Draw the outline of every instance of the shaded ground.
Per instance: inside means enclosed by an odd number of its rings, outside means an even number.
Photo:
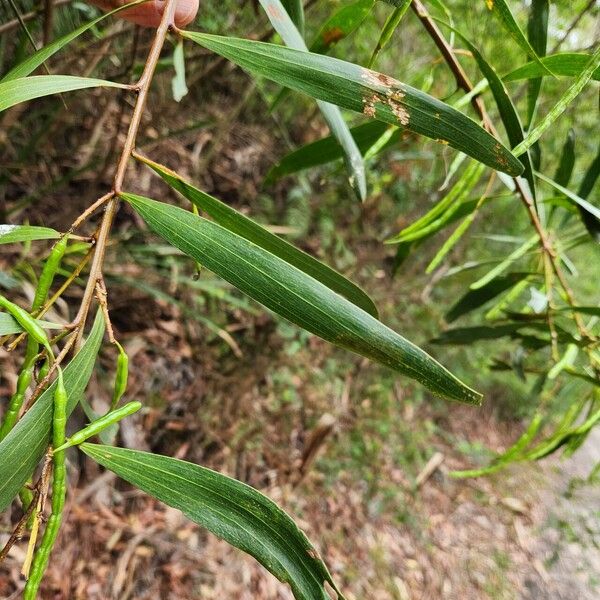
[[[448,478],[448,470],[468,464],[451,439],[483,440],[497,450],[511,442],[517,432],[486,409],[481,412],[455,405],[443,412],[434,404],[393,401],[391,410],[400,419],[391,425],[422,437],[405,439],[405,447],[399,447],[395,432],[374,434],[367,414],[383,408],[366,396],[370,368],[359,362],[337,395],[317,396],[314,387],[292,378],[292,387],[303,394],[303,414],[294,407],[273,404],[278,385],[262,379],[260,359],[252,372],[241,363],[236,381],[219,394],[213,377],[207,377],[202,416],[196,424],[177,417],[180,404],[194,385],[184,359],[180,373],[159,361],[152,366],[159,380],[167,370],[172,374],[163,391],[178,390],[178,397],[162,415],[150,409],[141,423],[124,427],[123,444],[157,449],[166,444],[171,455],[194,460],[236,476],[262,489],[294,515],[324,556],[349,599],[468,598],[516,598],[591,599],[597,597],[595,576],[600,575],[598,543],[598,487],[573,483],[573,477],[586,477],[598,456],[597,438],[591,438],[575,458],[562,462],[514,466],[487,479],[461,481]],[[86,464],[83,472],[76,453],[72,454],[71,481],[78,486],[69,499],[67,519],[42,598],[55,599],[227,599],[291,600],[291,593],[249,558],[191,524],[178,512],[163,506]],[[0,573],[0,598],[14,598],[24,546],[14,550]],[[308,465],[306,451],[320,426],[316,416],[325,404],[334,419],[321,419],[320,424],[335,423],[311,469]],[[362,431],[366,442],[382,444],[378,462],[354,464],[347,455],[357,455],[354,431]],[[417,490],[415,480],[436,451],[445,457],[440,466]],[[422,457],[398,464],[393,456],[410,454],[418,447]],[[105,393],[95,385],[91,395],[99,399]],[[327,349],[316,341],[313,352]],[[323,365],[317,360],[314,366],[317,376]],[[304,464],[306,472],[302,480],[298,469]],[[135,379],[133,389],[145,384]],[[147,358],[138,354],[133,363]]]

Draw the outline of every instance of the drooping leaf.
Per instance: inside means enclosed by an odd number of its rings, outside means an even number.
[[[532,460],[539,460],[554,452],[574,439],[584,436],[600,421],[600,410],[597,410],[588,417],[581,425],[565,430],[564,429],[530,451],[527,455],[527,459]]]
[[[481,396],[464,384],[426,353],[344,298],[305,273],[271,253],[219,225],[179,208],[131,194],[122,195],[153,230],[167,241],[281,316],[332,343],[372,359],[417,380],[433,392],[444,397],[477,404]]]
[[[574,129],[570,128],[563,146],[559,163],[554,177],[554,181],[561,186],[566,187],[571,179],[575,162],[575,134]]]
[[[543,63],[521,29],[505,0],[485,0],[487,7],[501,22],[505,29],[514,40],[526,53],[532,59],[549,75],[554,74]]]
[[[168,505],[182,511],[184,515],[234,546],[253,556],[279,580],[290,585],[296,600],[331,600],[323,584],[329,583],[336,592],[339,600],[343,599],[317,551],[291,518],[270,499],[248,485],[219,473],[192,463],[164,456],[134,450],[84,443],[79,447],[89,457],[138,488]]]
[[[540,173],[536,172],[535,175],[540,179],[561,193],[581,210],[598,220],[600,220],[600,209],[568,189],[560,185],[551,179]]]
[[[528,40],[539,58],[545,56],[546,52],[548,28],[549,0],[532,0],[528,23]],[[527,128],[529,129],[533,121],[542,84],[543,78],[535,78],[528,81],[527,102]]]
[[[175,189],[191,202],[201,211],[205,212],[223,227],[250,241],[313,277],[334,291],[340,294],[370,314],[377,318],[378,314],[376,306],[364,291],[337,272],[259,225],[255,222],[224,203],[189,184],[173,171],[148,159],[138,157],[157,173],[169,185]]]
[[[466,292],[450,309],[445,316],[445,320],[449,323],[466,314],[482,306],[503,292],[509,289],[530,275],[528,272],[514,272],[501,277],[497,277],[481,287],[477,289]]]
[[[31,475],[44,454],[50,439],[53,405],[53,399],[56,381],[43,392],[35,403],[4,439],[0,443],[0,512],[8,506]],[[84,391],[91,375],[104,333],[104,320],[99,310],[90,334],[79,352],[63,370],[65,387],[68,395],[67,415],[72,412]]]
[[[24,331],[20,324],[16,322],[10,314],[4,312],[0,312],[0,336],[16,334]],[[43,329],[59,329],[63,327],[62,325],[42,320],[37,320],[37,322]]]
[[[365,167],[362,156],[342,116],[340,109],[335,105],[317,100],[318,105],[333,135],[337,140],[343,150],[346,164],[348,169],[350,186],[355,190],[360,200],[365,200],[367,195]],[[290,18],[280,0],[259,0],[270,20],[275,30],[280,34],[286,45],[300,51],[309,52],[302,36]]]
[[[479,469],[459,470],[450,472],[450,476],[454,478],[470,478],[479,477],[492,474],[514,462],[523,459],[523,453],[533,440],[537,434],[543,421],[543,415],[537,411],[527,428],[517,441],[504,453],[496,458],[490,465]]]
[[[583,178],[577,193],[577,197],[584,200],[588,198],[600,176],[600,145],[597,154],[588,168]],[[595,241],[600,242],[600,221],[597,216],[591,213],[582,206],[578,204],[579,213],[582,220],[587,231]]]
[[[477,184],[483,173],[484,168],[482,164],[476,161],[471,161],[461,176],[444,197],[433,206],[424,216],[405,228],[395,236],[385,242],[390,244],[413,241],[429,237],[447,225],[458,210],[462,206],[475,185]]]
[[[314,167],[326,164],[339,159],[343,157],[342,148],[333,136],[329,136],[305,145],[283,157],[279,163],[270,169],[265,179],[265,184],[269,184],[283,177]],[[394,127],[380,121],[370,121],[349,129],[359,149],[360,153],[364,155],[385,133],[389,129]],[[395,128],[391,136],[386,142],[385,147],[380,149],[380,152],[398,142],[402,133],[401,129]]]
[[[482,277],[471,284],[469,289],[474,290],[480,289],[496,278],[516,261],[529,252],[539,241],[537,234],[533,235],[511,253],[497,265],[488,272]]]
[[[497,140],[467,116],[438,100],[390,77],[342,60],[256,41],[218,36],[195,32],[181,32],[185,37],[227,58],[256,75],[264,76],[278,83],[317,98],[429,137],[435,140],[443,141],[489,166],[512,175],[519,175],[523,170],[522,164]]]
[[[289,15],[292,21],[302,37],[304,37],[305,24],[304,7],[302,0],[282,0],[282,4],[286,13]]]
[[[335,12],[325,21],[309,46],[309,50],[314,53],[325,54],[336,44],[343,39],[351,35],[362,24],[373,8],[374,0],[358,0],[351,4],[343,6]],[[280,105],[290,92],[289,88],[283,88],[271,105],[271,110]]]
[[[577,194],[580,198],[587,199],[600,176],[600,145],[599,145],[597,154],[588,168],[581,183]]]
[[[547,56],[540,61],[556,75],[568,77],[578,77],[585,68],[589,62],[591,55],[582,53],[561,53]],[[522,66],[517,68],[502,77],[504,81],[515,81],[525,79],[529,79],[547,76],[548,74],[537,62],[529,62]],[[592,74],[591,78],[595,80],[600,80],[600,68],[597,68]]]
[[[383,49],[389,42],[394,33],[411,4],[410,0],[400,0],[397,7],[394,10],[388,17],[383,27],[377,43],[374,49],[368,64],[369,68],[374,64],[378,56]]]
[[[19,103],[50,95],[82,89],[97,87],[111,87],[125,89],[127,85],[99,79],[60,75],[45,75],[43,76],[32,76],[0,82],[0,112]]]
[[[0,227],[0,244],[7,244],[33,241],[51,239],[59,239],[60,233],[53,229],[45,227],[24,225],[1,224]]]
[[[591,57],[583,70],[551,110],[547,112],[544,117],[533,130],[530,131],[524,141],[519,144],[516,148],[513,148],[513,153],[518,156],[523,153],[534,144],[574,100],[584,88],[591,78],[593,74],[600,66],[600,45]]]
[[[525,327],[523,323],[510,323],[491,326],[475,326],[449,329],[440,333],[437,337],[431,340],[431,343],[443,345],[458,345],[471,344],[476,341],[483,340],[495,340],[507,336],[511,337],[517,332]]]
[[[31,73],[39,66],[61,49],[82,34],[93,27],[106,18],[117,13],[126,8],[130,8],[149,0],[136,0],[127,3],[107,13],[103,14],[97,18],[85,24],[62,37],[50,43],[45,45],[32,55],[9,71],[0,81],[4,82],[15,79],[25,77]]]
[[[442,261],[448,253],[458,242],[464,235],[474,221],[479,210],[486,199],[486,191],[475,204],[473,209],[452,233],[442,245],[434,257],[426,267],[426,273],[431,273]]]
[[[507,337],[517,340],[526,348],[536,350],[550,346],[551,342],[546,322],[540,321],[517,321],[489,326],[477,326],[449,329],[443,332],[430,342],[437,344],[458,345],[471,344],[476,341],[483,340],[493,340]],[[556,325],[559,343],[572,343],[584,348],[589,342],[575,338],[571,333]]]
[[[360,26],[371,12],[374,4],[374,0],[358,0],[352,3],[344,5],[332,14],[322,25],[310,46],[310,51],[314,53],[318,53],[322,54],[327,52],[329,48],[350,35]]]
[[[478,66],[488,83],[499,111],[500,117],[508,136],[510,147],[514,148],[524,140],[523,128],[517,111],[502,81],[494,69],[477,48],[464,34],[447,24],[443,24],[452,29],[463,41],[472,54]],[[534,201],[536,197],[536,190],[531,159],[528,152],[524,152],[520,158],[524,168],[524,176],[528,184]]]

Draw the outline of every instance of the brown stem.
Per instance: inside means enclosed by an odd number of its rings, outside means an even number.
[[[114,192],[111,191],[100,198],[91,205],[83,212],[76,218],[69,229],[69,232],[73,232],[75,230],[93,214],[96,210],[102,206],[107,202],[114,196]]]
[[[558,337],[554,322],[553,284],[553,271],[550,258],[547,253],[543,253],[543,261],[545,281],[545,289],[547,301],[547,321],[551,339],[551,346],[552,358],[556,364],[559,360]]]
[[[96,288],[96,284],[101,278],[106,246],[110,231],[118,206],[118,195],[122,187],[129,159],[134,148],[150,85],[169,28],[174,25],[174,16],[176,5],[176,0],[167,0],[162,18],[149,52],[143,72],[135,88],[138,94],[124,145],[116,169],[112,190],[113,196],[108,200],[104,214],[97,237],[96,248],[93,259],[88,280],[79,310],[74,322],[77,329],[75,347],[79,346],[83,333],[85,323]]]
[[[44,0],[44,15],[43,38],[43,42],[44,46],[51,42],[52,37],[54,18],[54,4],[53,0]]]
[[[97,282],[96,291],[96,297],[102,311],[109,340],[113,345],[116,342],[112,325],[110,318],[107,297],[107,293],[103,278],[102,278]]]
[[[26,525],[37,506],[38,500],[38,493],[37,491],[32,500],[24,513],[15,527],[13,532],[0,552],[0,563],[5,559],[14,544],[22,538]]]
[[[450,68],[456,80],[457,85],[466,92],[468,93],[474,88],[468,76],[456,58],[454,49],[447,41],[437,25],[430,16],[426,8],[420,0],[413,0],[411,3],[411,8],[426,29]],[[471,103],[484,122],[492,123],[487,115],[483,101],[480,96],[476,95],[471,99]]]

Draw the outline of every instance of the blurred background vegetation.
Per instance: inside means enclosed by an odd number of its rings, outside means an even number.
[[[384,322],[427,350],[485,396],[483,409],[446,404],[391,372],[327,344],[275,317],[146,232],[128,208],[121,208],[107,258],[106,275],[113,323],[131,358],[129,397],[144,400],[148,408],[122,429],[122,444],[177,456],[221,470],[264,490],[299,516],[350,598],[597,598],[600,569],[597,491],[591,472],[599,441],[567,461],[514,466],[487,479],[452,480],[447,472],[483,464],[517,439],[541,400],[532,391],[533,377],[514,370],[490,370],[493,359],[519,365],[523,347],[507,337],[452,347],[430,343],[446,328],[444,316],[471,282],[532,235],[527,215],[518,201],[499,187],[442,267],[429,276],[424,270],[448,234],[447,230],[421,244],[398,266],[395,247],[382,243],[430,209],[439,198],[457,151],[410,134],[367,162],[369,198],[361,205],[352,194],[340,160],[265,185],[267,171],[291,150],[329,133],[313,100],[291,92],[273,106],[281,88],[263,80],[253,80],[236,67],[197,46],[185,45],[186,96],[173,100],[173,41],[162,57],[143,122],[138,149],[310,252],[363,286],[378,304]],[[122,483],[114,490],[94,466],[83,462],[72,467],[79,477],[70,520],[62,538],[64,573],[49,573],[45,598],[289,598],[288,592],[266,577],[260,568]],[[22,104],[0,115],[0,209],[3,223],[29,223],[62,229],[108,188],[129,116],[128,98],[115,91],[99,89]],[[153,32],[109,18],[48,62],[51,72],[129,81],[141,72]],[[464,95],[419,22],[409,11],[374,67],[451,104]],[[598,85],[589,85],[543,138],[540,171],[555,173],[569,130],[574,132],[576,159],[570,188],[576,190],[598,150]],[[485,2],[447,2],[460,27],[502,75],[525,62],[524,54],[489,15]],[[589,53],[598,42],[598,2],[551,2],[548,48]],[[194,28],[225,35],[273,39],[267,19],[254,2],[203,2]],[[2,246],[0,287],[32,295],[33,266],[48,252],[44,245]],[[330,55],[366,65],[391,6],[378,2],[359,30],[333,47]],[[569,280],[582,304],[598,306],[599,246],[586,244],[568,251],[576,272]],[[6,27],[16,17],[9,1],[0,5],[0,74],[33,51],[22,26]],[[81,1],[55,7],[53,37],[59,37],[100,13]],[[130,191],[180,202],[158,179],[136,164],[128,177]],[[96,410],[108,407],[114,356],[105,348],[90,400]],[[306,7],[306,40],[315,38],[323,21],[345,3],[317,0]],[[545,400],[557,416],[581,394],[585,382],[568,379]],[[569,85],[565,78],[545,78],[538,111],[545,115]],[[51,317],[68,323],[81,290],[72,287]],[[9,563],[0,570],[0,597],[11,597],[17,570]],[[8,355],[0,386],[3,398],[11,394],[17,362]],[[523,81],[507,84],[523,115],[527,99]],[[529,2],[511,2],[516,17],[525,29]],[[40,40],[43,17],[25,21],[33,39]],[[462,64],[475,83],[481,79],[473,61],[460,53]],[[34,0],[14,0],[22,15],[40,8]],[[461,326],[480,324],[487,307],[463,318]],[[430,2],[428,10],[446,20],[440,2]],[[82,256],[75,251],[66,263],[72,268]],[[349,124],[362,123],[365,117],[347,114]],[[523,295],[540,293],[533,282]],[[597,205],[598,186],[588,200]]]

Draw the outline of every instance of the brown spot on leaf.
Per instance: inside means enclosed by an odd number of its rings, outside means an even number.
[[[398,101],[395,101],[391,98],[388,99],[388,104],[401,125],[406,126],[408,125],[410,120],[410,116],[408,112],[405,107],[401,105]]]
[[[363,68],[361,71],[361,77],[369,86],[383,87],[386,94],[395,91],[401,91],[400,87],[401,83],[397,80],[384,74],[373,71],[369,69]]]
[[[311,547],[307,551],[307,553],[312,559],[317,560],[321,560],[321,558],[317,550]]]
[[[405,96],[405,94],[402,90],[398,89],[395,90],[389,94],[390,99],[395,102],[401,102]]]
[[[323,41],[326,46],[329,46],[334,44],[345,37],[345,33],[342,29],[338,27],[334,27],[323,32],[322,37]]]
[[[363,113],[367,116],[373,118],[376,116],[376,111],[375,104],[382,101],[376,94],[374,94],[368,98],[363,98]]]

